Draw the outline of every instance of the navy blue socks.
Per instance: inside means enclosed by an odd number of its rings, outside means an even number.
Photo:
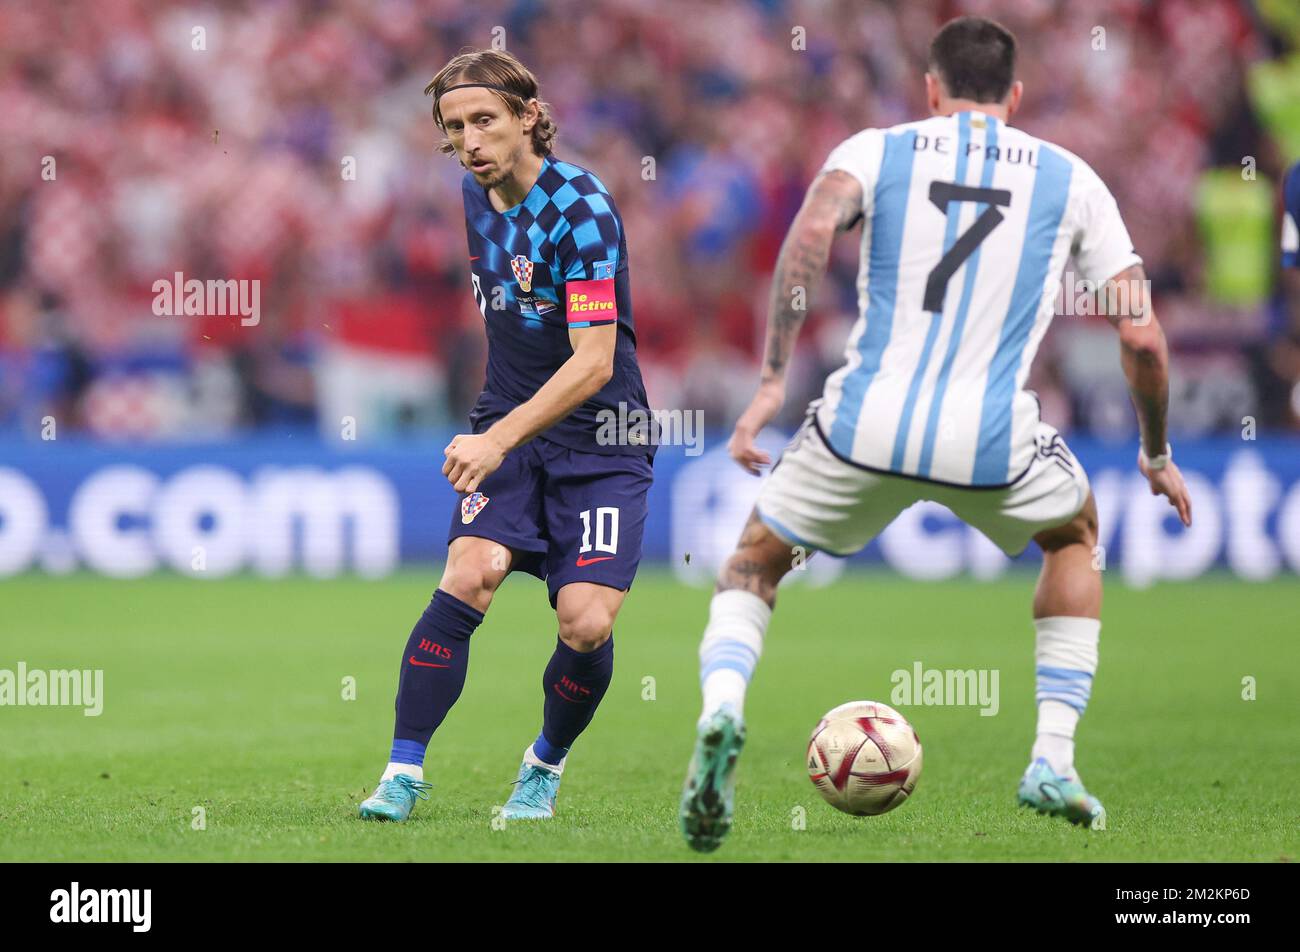
[[[396,721],[391,758],[392,763],[422,765],[425,751],[433,734],[461,694],[466,677],[470,636],[483,619],[482,613],[439,588],[413,629],[403,655],[396,704]]]
[[[470,637],[484,618],[482,613],[439,588],[413,629],[404,650],[396,702],[396,721],[390,762],[422,766],[427,744],[463,691],[467,670]],[[541,761],[558,766],[575,740],[589,724],[610,683],[613,670],[613,636],[589,654],[576,651],[559,640],[542,678],[545,695],[542,730],[532,748]]]
[[[589,724],[611,681],[613,669],[614,650],[612,633],[600,648],[588,653],[577,652],[557,638],[556,649],[545,670],[543,680],[545,695],[542,732],[532,746],[534,754],[545,763],[558,765],[576,739]]]

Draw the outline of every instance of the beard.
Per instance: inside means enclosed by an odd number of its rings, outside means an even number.
[[[509,179],[510,175],[509,171],[501,171],[499,167],[495,174],[492,174],[485,180],[480,181],[480,186],[485,189],[490,190],[494,189],[502,185]]]
[[[515,148],[498,163],[495,171],[491,173],[489,179],[479,181],[480,186],[489,190],[499,187],[508,181],[516,168],[523,154],[523,149],[522,145]]]

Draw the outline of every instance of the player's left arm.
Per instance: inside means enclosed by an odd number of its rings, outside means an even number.
[[[1086,280],[1098,282],[1098,307],[1117,331],[1120,339],[1121,364],[1137,416],[1140,434],[1139,470],[1148,479],[1153,495],[1165,495],[1177,511],[1184,525],[1191,526],[1191,499],[1179,469],[1169,456],[1155,469],[1148,462],[1165,456],[1167,449],[1169,354],[1167,342],[1151,301],[1149,283],[1113,196],[1093,170],[1080,164],[1081,182],[1075,239],[1072,251],[1079,274]]]
[[[482,434],[455,436],[445,451],[447,459],[442,470],[457,492],[474,492],[483,480],[500,466],[506,454],[566,417],[598,392],[612,377],[617,334],[617,322],[570,329],[569,339],[574,353],[529,400],[518,406]]]

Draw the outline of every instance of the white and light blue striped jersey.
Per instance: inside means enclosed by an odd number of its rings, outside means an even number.
[[[951,484],[990,487],[1012,483],[1032,462],[1038,409],[1035,397],[1023,388],[1034,354],[1053,316],[1056,291],[1067,260],[1073,253],[1080,278],[1099,283],[1140,262],[1110,191],[1088,165],[1074,155],[976,110],[880,129],[866,129],[837,146],[822,169],[854,174],[863,188],[863,226],[858,284],[859,317],[846,344],[846,364],[829,377],[815,419],[832,452],[856,465]]]

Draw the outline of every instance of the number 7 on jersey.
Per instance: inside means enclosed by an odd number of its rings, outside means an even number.
[[[997,206],[1010,206],[1011,191],[961,185],[953,182],[935,181],[930,185],[929,200],[946,216],[949,203],[956,201],[980,202],[988,206],[970,228],[959,237],[927,277],[923,307],[927,312],[942,312],[948,282],[962,264],[1005,218]]]

